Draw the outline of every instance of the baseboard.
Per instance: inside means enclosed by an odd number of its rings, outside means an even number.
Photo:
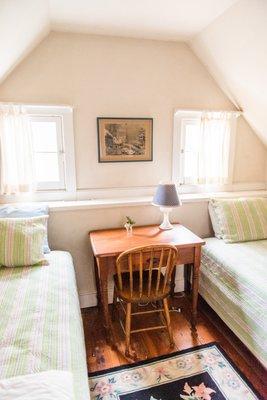
[[[80,305],[81,308],[93,307],[97,305],[97,295],[95,291],[93,292],[89,292],[79,293],[79,297]],[[180,292],[184,290],[184,279],[176,279],[175,284],[175,292]],[[112,303],[113,295],[113,287],[109,287],[109,303]]]
[[[97,305],[97,301],[96,292],[86,292],[84,293],[79,293],[79,297],[80,307],[82,308],[93,307]]]

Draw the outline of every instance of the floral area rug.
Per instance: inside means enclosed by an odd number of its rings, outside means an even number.
[[[112,400],[116,399],[123,400],[197,400],[257,400],[262,398],[252,387],[251,385],[230,360],[219,346],[215,342],[207,345],[197,347],[137,363],[89,374],[89,380],[91,400]]]

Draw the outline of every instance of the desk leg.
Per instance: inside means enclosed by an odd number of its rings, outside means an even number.
[[[174,297],[175,291],[175,286],[176,270],[176,266],[177,268],[176,264],[173,269],[173,271],[171,277],[171,289],[170,293],[171,297]]]
[[[197,304],[198,300],[199,280],[200,261],[201,259],[201,247],[195,247],[195,252],[193,269],[192,290],[192,313],[191,326],[193,331],[196,331],[197,315]]]
[[[97,261],[98,268],[99,274],[99,283],[101,300],[103,317],[104,320],[103,323],[106,333],[107,342],[110,343],[113,341],[113,330],[110,316],[108,306],[108,267],[104,258],[98,258]]]
[[[95,281],[97,293],[97,303],[98,311],[100,312],[102,310],[101,297],[100,287],[99,278],[98,264],[97,263],[96,257],[94,257],[94,265]]]
[[[184,264],[184,290],[187,295],[191,292],[191,278],[192,264]]]

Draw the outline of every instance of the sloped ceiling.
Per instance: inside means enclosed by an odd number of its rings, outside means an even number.
[[[237,0],[92,0],[50,0],[50,5],[52,29],[75,32],[83,32],[95,34],[166,40],[185,40],[199,32],[227,9],[234,4]]]
[[[219,17],[194,38],[191,42],[191,47],[205,65],[221,87],[234,103],[244,111],[244,116],[266,145],[267,143],[267,0],[241,0]]]
[[[48,34],[51,29],[75,32],[85,32],[95,34],[112,35],[167,40],[184,40],[196,34],[238,0],[128,0],[0,0],[0,83],[11,70]]]
[[[0,81],[3,81],[8,74],[50,31],[50,26],[49,9],[47,0],[0,0]]]

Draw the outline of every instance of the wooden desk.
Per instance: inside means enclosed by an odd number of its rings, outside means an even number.
[[[92,231],[89,234],[94,256],[95,273],[96,281],[98,305],[101,305],[104,318],[104,325],[109,339],[113,331],[110,317],[108,309],[108,276],[115,273],[115,262],[118,255],[124,251],[137,246],[153,245],[163,243],[173,244],[177,247],[179,255],[177,265],[182,264],[193,266],[192,293],[192,316],[191,320],[192,328],[195,329],[197,316],[197,307],[199,280],[199,273],[201,254],[201,248],[205,243],[202,239],[180,224],[175,224],[172,230],[161,231],[157,225],[134,227],[132,236],[128,236],[125,229],[116,229]],[[173,278],[173,291],[174,289],[174,276]]]

